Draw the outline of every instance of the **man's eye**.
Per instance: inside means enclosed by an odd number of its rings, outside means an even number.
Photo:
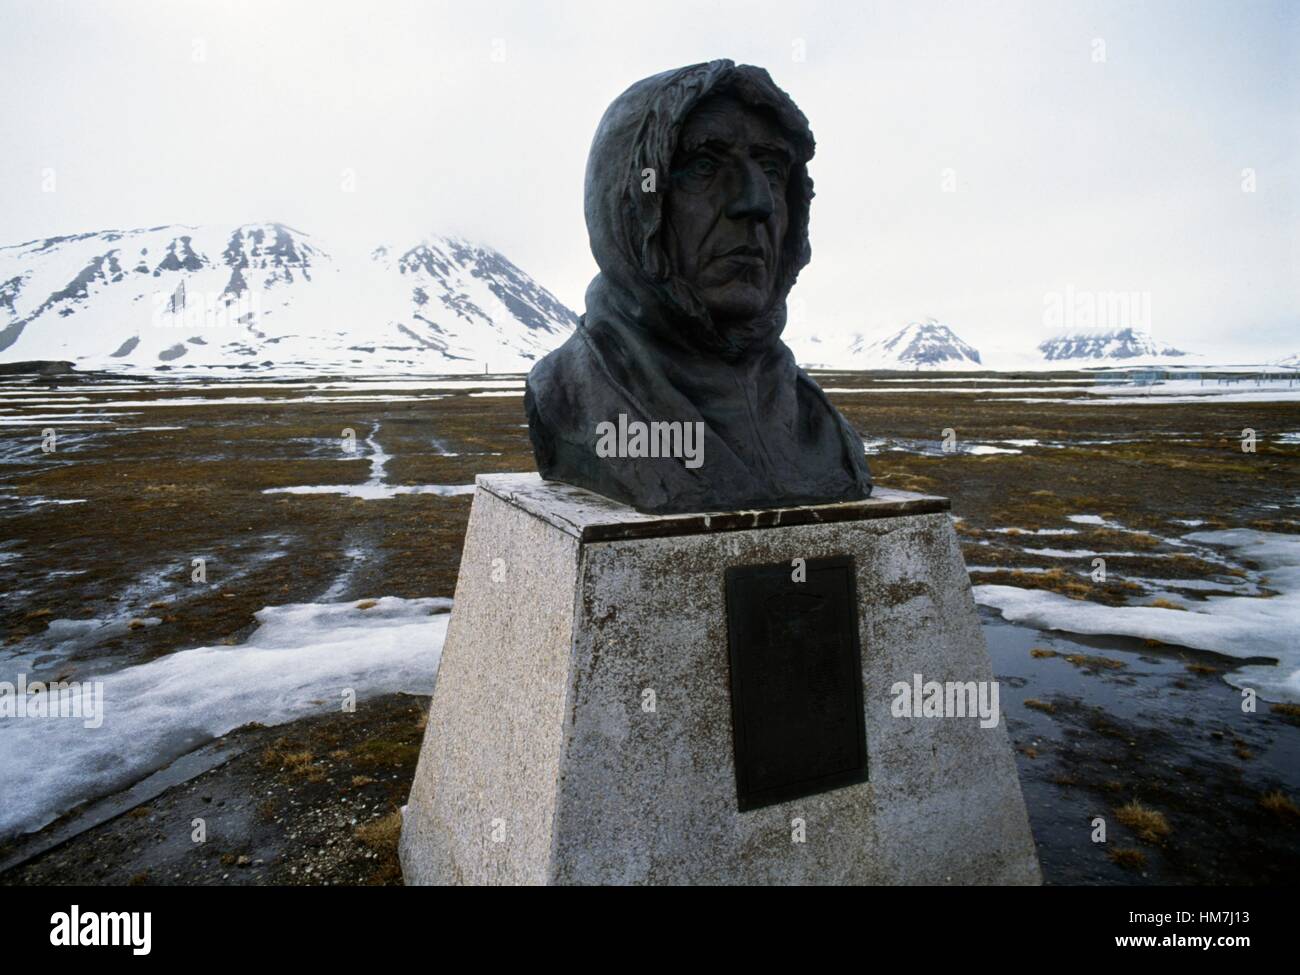
[[[783,168],[777,163],[767,163],[762,167],[770,182],[777,184],[784,182],[785,178],[785,173]]]
[[[717,171],[717,165],[713,160],[706,157],[698,157],[692,160],[688,166],[688,172],[693,175],[700,176],[713,176]]]

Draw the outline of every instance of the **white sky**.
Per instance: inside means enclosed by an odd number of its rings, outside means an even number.
[[[795,291],[802,314],[790,334],[817,333],[829,340],[896,329],[910,319],[937,316],[978,348],[1031,346],[1045,337],[1044,296],[1062,291],[1149,292],[1156,339],[1198,351],[1300,353],[1300,3],[827,2],[706,4],[595,2],[197,2],[0,0],[0,87],[7,138],[0,159],[0,243],[65,233],[163,224],[278,220],[314,235],[327,251],[365,250],[382,241],[407,245],[425,233],[461,233],[497,247],[577,311],[593,273],[580,206],[586,149],[603,108],[630,83],[660,70],[721,56],[765,66],[808,115],[818,142],[812,227],[814,258]],[[1255,170],[1256,192],[1242,192],[1244,169]],[[41,192],[46,169],[55,170],[55,192]],[[944,170],[955,173],[956,193],[943,192]],[[345,169],[355,173],[355,192],[342,192]]]

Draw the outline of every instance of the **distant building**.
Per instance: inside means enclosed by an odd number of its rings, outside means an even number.
[[[1173,378],[1189,378],[1188,374],[1178,371],[1173,371],[1163,368],[1141,367],[1127,369],[1109,370],[1097,374],[1095,382],[1104,385],[1152,385]]]

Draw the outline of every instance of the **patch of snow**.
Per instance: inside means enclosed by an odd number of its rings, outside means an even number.
[[[1079,534],[1078,530],[1074,529],[1032,529],[1004,528],[993,529],[995,533],[1015,535],[1019,534],[1026,535],[1049,536],[1065,536]]]
[[[1035,392],[1051,393],[1070,392],[1092,392],[1092,386],[1053,386],[1051,387],[992,387],[970,388],[918,387],[828,387],[823,390],[826,394],[905,393],[922,393],[933,394],[940,393],[963,394],[1019,394]]]
[[[1269,701],[1300,702],[1300,645],[1295,637],[1300,630],[1300,537],[1245,529],[1193,533],[1186,538],[1197,543],[1224,547],[1237,556],[1255,562],[1267,571],[1268,585],[1279,594],[1270,598],[1246,596],[1211,596],[1180,611],[1146,606],[1113,607],[1071,599],[1054,593],[1007,586],[976,586],[976,602],[997,609],[1012,623],[1092,635],[1116,635],[1155,640],[1236,657],[1275,657],[1277,665],[1254,665],[1238,669],[1224,678],[1237,687],[1254,687],[1259,695]]]
[[[263,609],[255,615],[259,625],[243,645],[202,647],[178,652],[103,676],[103,723],[89,729],[80,718],[14,718],[0,722],[0,781],[5,782],[5,801],[0,806],[0,837],[37,829],[80,802],[121,790],[193,749],[252,721],[274,726],[308,714],[338,709],[346,691],[354,691],[358,699],[392,692],[430,693],[434,682],[449,617],[450,599],[384,597],[368,610],[356,604],[294,604]]]
[[[959,445],[960,451],[972,455],[1015,454],[1020,454],[1023,452],[1018,449],[997,447],[985,444],[974,444],[970,445]]]
[[[36,416],[28,417],[0,417],[0,426],[11,427],[79,426],[94,425],[105,425],[110,426],[114,424],[112,420],[89,418],[69,418],[63,415],[56,418],[48,418]]]
[[[377,438],[380,426],[376,423],[365,442],[370,449],[371,477],[366,483],[358,485],[318,485],[298,486],[263,489],[263,494],[337,495],[366,500],[377,500],[390,499],[399,495],[428,494],[440,496],[450,496],[472,494],[475,489],[475,484],[459,485],[392,485],[385,483],[385,469],[390,456],[384,451]]]
[[[360,485],[315,485],[265,489],[263,493],[270,494],[320,495],[325,494],[339,495],[364,500],[377,500],[390,499],[400,495],[425,494],[448,496],[474,494],[475,484],[453,485],[427,484],[423,485],[393,485],[368,483]]]
[[[956,442],[951,450],[944,450],[943,441],[937,440],[932,441],[906,438],[886,438],[863,441],[864,451],[869,455],[876,455],[883,451],[904,452],[930,456],[943,456],[951,454],[983,455],[1000,454],[1021,454],[1022,450],[975,443]]]
[[[1124,396],[1112,394],[1094,397],[1088,396],[1069,398],[1000,397],[990,401],[1002,403],[1100,405],[1153,405],[1208,403],[1216,404],[1233,403],[1300,402],[1300,389],[1279,387],[1271,390],[1248,392],[1207,393],[1203,395],[1154,395]]]
[[[1054,571],[1043,567],[1023,567],[1001,566],[968,566],[968,573],[999,572],[1020,572],[1032,574],[1039,574]],[[1087,575],[1087,572],[1081,572],[1080,575]]]
[[[1250,580],[1232,577],[1223,577],[1222,581],[1198,579],[1148,578],[1125,576],[1126,580],[1150,589],[1201,591],[1239,590],[1243,594],[1254,595],[1260,592],[1259,586]]]

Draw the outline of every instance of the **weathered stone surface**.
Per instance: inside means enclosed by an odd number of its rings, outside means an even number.
[[[562,747],[568,719],[565,691],[570,678],[577,541],[481,489],[474,498],[456,590],[456,608],[449,625],[420,760],[404,823],[401,852],[407,883],[546,883],[548,879]],[[493,820],[501,818],[508,828],[504,845],[493,843]]]
[[[976,718],[898,718],[890,715],[895,681],[989,681],[993,677],[955,534],[946,513],[910,513],[921,497],[896,494],[860,502],[881,506],[857,520],[780,522],[770,527],[743,529],[735,519],[697,518],[690,534],[616,538],[600,533],[647,518],[578,489],[496,474],[479,478],[447,642],[402,837],[402,864],[409,883],[1037,883],[1040,874],[1005,727],[982,728]],[[869,782],[743,813],[737,809],[731,725],[724,578],[726,567],[846,554],[856,559]],[[792,842],[793,820],[804,822],[805,842]],[[646,689],[655,694],[654,712],[642,709]]]
[[[481,475],[477,480],[479,488],[510,502],[584,542],[682,535],[816,523],[828,523],[947,511],[950,507],[949,499],[876,487],[870,497],[837,503],[749,510],[662,515],[645,514],[589,490],[555,481],[546,481],[536,474]]]

